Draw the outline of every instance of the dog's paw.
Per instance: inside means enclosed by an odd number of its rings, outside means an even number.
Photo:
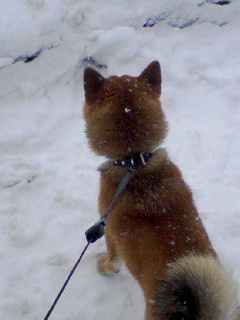
[[[98,272],[102,274],[109,275],[120,272],[119,271],[119,268],[113,263],[108,259],[108,255],[106,254],[100,254],[98,257],[98,262],[97,269],[98,267]]]

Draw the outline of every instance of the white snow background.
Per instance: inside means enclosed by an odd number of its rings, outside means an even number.
[[[169,135],[165,142],[171,157],[180,167],[187,182],[192,188],[198,209],[212,241],[222,261],[239,279],[240,263],[240,78],[240,4],[238,0],[231,0],[228,5],[220,5],[208,0],[140,0],[136,1],[122,0],[14,0],[8,1],[0,0],[0,222],[0,320],[43,320],[62,285],[86,244],[84,231],[98,220],[97,205],[99,175],[95,168],[105,159],[95,156],[89,149],[85,135],[82,108],[84,101],[82,78],[84,67],[91,64],[105,76],[128,74],[136,77],[153,60],[160,60],[163,80],[161,101],[169,123]],[[98,275],[96,268],[96,256],[105,250],[104,239],[91,245],[50,318],[61,320],[92,320],[99,319],[114,320],[143,319],[144,309],[143,297],[139,286],[125,268],[111,278]]]

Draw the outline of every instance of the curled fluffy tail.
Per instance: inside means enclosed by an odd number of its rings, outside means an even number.
[[[155,319],[168,320],[235,320],[239,319],[238,308],[238,295],[237,286],[232,279],[230,275],[225,272],[216,259],[211,257],[197,256],[188,256],[182,258],[171,264],[163,278],[159,283],[159,287],[155,303]]]

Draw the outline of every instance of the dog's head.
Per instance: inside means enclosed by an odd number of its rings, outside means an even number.
[[[86,132],[89,139],[90,145],[97,154],[106,156],[112,159],[122,158],[130,154],[147,151],[152,152],[165,137],[167,130],[167,126],[159,99],[161,91],[161,73],[160,66],[158,61],[154,61],[137,77],[133,77],[125,75],[120,77],[112,76],[108,78],[104,78],[99,72],[89,67],[84,70],[84,83],[85,97],[84,114],[86,122]]]

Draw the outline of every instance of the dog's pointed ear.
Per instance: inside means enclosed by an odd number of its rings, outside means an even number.
[[[160,95],[161,91],[161,81],[162,83],[161,74],[161,70],[160,65],[158,61],[152,61],[144,70],[140,75],[140,76],[137,78],[141,80],[142,79],[146,81],[151,87],[156,92]]]
[[[100,98],[103,92],[103,90],[105,79],[101,74],[92,68],[91,67],[87,67],[84,71],[84,83],[85,97],[87,102],[88,102],[95,99]]]

